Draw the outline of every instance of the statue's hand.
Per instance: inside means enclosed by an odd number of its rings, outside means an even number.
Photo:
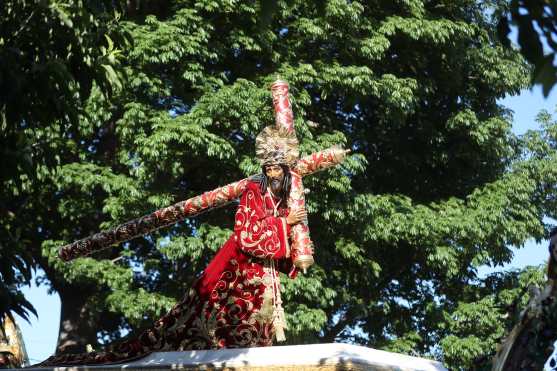
[[[307,218],[307,212],[304,206],[303,208],[295,209],[296,210],[291,210],[289,214],[286,218],[286,222],[290,225],[294,224],[299,223],[306,220]]]

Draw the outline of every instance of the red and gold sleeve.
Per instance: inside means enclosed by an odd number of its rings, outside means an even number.
[[[235,223],[234,232],[241,250],[250,255],[260,258],[267,258],[280,259],[290,256],[290,248],[288,240],[289,232],[289,227],[284,217],[278,217],[266,216],[264,211],[262,198],[255,190],[247,188],[243,194],[235,218]]]

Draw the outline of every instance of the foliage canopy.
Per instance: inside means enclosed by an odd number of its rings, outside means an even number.
[[[56,258],[58,246],[259,171],[254,158],[254,136],[274,119],[268,85],[279,76],[290,82],[297,128],[303,153],[340,143],[356,152],[344,166],[306,180],[310,228],[316,247],[316,263],[306,275],[284,284],[290,343],[349,341],[387,350],[438,357],[453,367],[485,366],[497,342],[510,325],[504,305],[522,300],[516,283],[540,281],[539,273],[529,271],[480,279],[476,269],[483,264],[498,265],[511,260],[511,246],[520,246],[529,238],[544,238],[543,215],[556,217],[556,127],[550,116],[543,116],[544,130],[518,139],[510,130],[510,113],[496,101],[528,85],[528,67],[517,52],[502,47],[497,41],[495,20],[487,18],[489,3],[465,0],[426,2],[420,0],[364,3],[333,0],[318,4],[302,1],[280,1],[267,27],[261,28],[259,3],[229,0],[173,1],[160,6],[126,9],[117,27],[134,41],[122,49],[122,88],[107,96],[94,84],[77,123],[66,127],[59,119],[16,131],[40,150],[41,158],[57,160],[34,163],[36,174],[23,194],[30,200],[18,210],[14,223],[28,239],[25,246],[45,272],[51,287],[61,295],[63,324],[57,351],[75,351],[119,337],[122,329],[135,330],[150,323],[174,303],[228,237],[235,209],[230,206],[66,265]]]
[[[88,98],[94,83],[107,95],[121,84],[117,71],[119,51],[117,45],[125,42],[125,36],[116,27],[117,22],[107,5],[92,1],[37,1],[9,0],[1,2],[0,28],[0,156],[2,163],[0,178],[0,284],[0,319],[12,310],[27,319],[28,311],[35,312],[28,301],[20,293],[17,286],[29,281],[34,261],[27,247],[30,243],[28,231],[21,228],[18,220],[33,204],[31,196],[43,177],[59,162],[56,152],[45,152],[35,131],[53,124],[61,131],[69,130],[78,123],[83,101]],[[40,221],[33,220],[34,229],[40,228]],[[40,166],[43,172],[36,172]]]

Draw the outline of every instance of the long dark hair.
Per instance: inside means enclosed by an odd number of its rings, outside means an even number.
[[[280,203],[283,207],[287,207],[287,200],[290,192],[291,186],[291,177],[290,170],[288,166],[284,164],[280,164],[283,171],[283,177],[281,191],[279,195],[275,195],[280,197],[281,199]],[[266,167],[264,164],[262,167],[262,175],[260,178],[260,188],[261,194],[264,194],[267,190],[269,183],[268,178],[266,174]]]

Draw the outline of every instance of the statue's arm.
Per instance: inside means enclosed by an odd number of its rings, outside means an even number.
[[[262,197],[257,193],[258,191],[248,188],[242,195],[238,209],[236,213],[234,230],[236,241],[238,242],[240,249],[246,253],[259,258],[266,258],[281,259],[290,256],[290,248],[288,238],[290,231],[290,226],[286,223],[286,218],[280,217],[266,217],[262,203]]]

